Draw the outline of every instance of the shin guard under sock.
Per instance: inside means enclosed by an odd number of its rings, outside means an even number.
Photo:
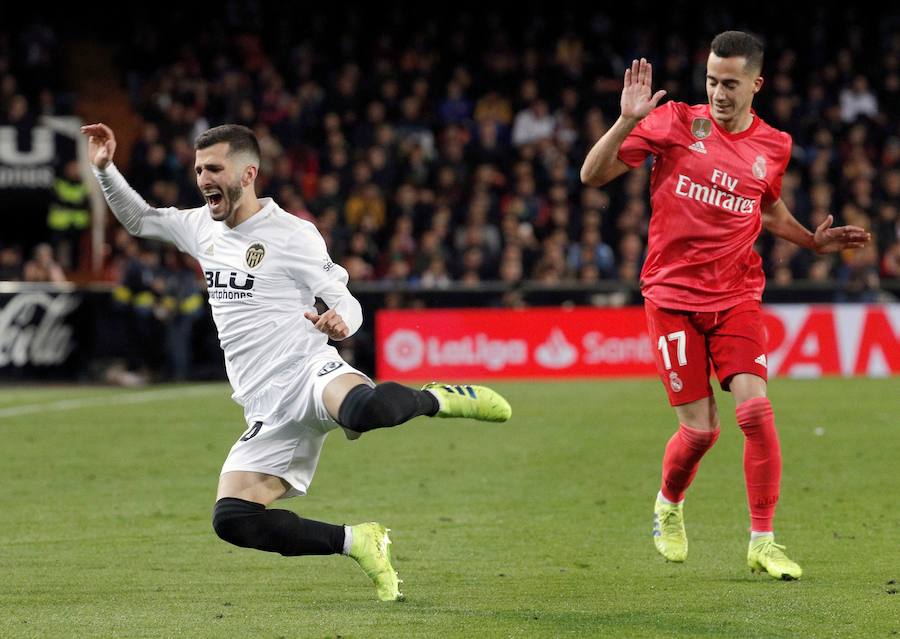
[[[720,428],[710,431],[695,429],[680,423],[679,428],[670,439],[666,447],[663,462],[662,481],[661,492],[666,499],[674,503],[684,500],[684,492],[690,485],[696,474],[701,458],[715,444],[720,432]]]
[[[347,429],[361,433],[378,428],[395,426],[421,415],[435,415],[439,408],[437,400],[432,393],[415,389],[392,382],[387,382],[371,387],[363,384],[356,386],[349,391],[340,406],[338,418],[339,423]]]
[[[744,461],[745,479],[751,518],[751,530],[759,532],[768,532],[773,530],[773,521],[775,509],[779,496],[781,473],[781,452],[771,404],[767,398],[754,398],[744,402],[736,408],[737,421],[745,436]]]

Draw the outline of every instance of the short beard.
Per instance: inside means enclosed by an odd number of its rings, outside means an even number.
[[[226,189],[229,205],[228,218],[234,213],[235,209],[243,194],[243,188],[239,185],[226,187]]]

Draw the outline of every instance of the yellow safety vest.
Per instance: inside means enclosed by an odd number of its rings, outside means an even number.
[[[54,181],[54,191],[55,201],[49,206],[47,221],[48,227],[53,231],[82,230],[87,229],[90,223],[91,216],[90,211],[86,206],[88,193],[87,187],[81,183],[75,183],[59,178]]]

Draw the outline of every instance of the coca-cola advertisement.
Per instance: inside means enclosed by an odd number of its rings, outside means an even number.
[[[0,295],[0,378],[20,378],[70,376],[78,362],[80,326],[84,324],[81,295],[74,293],[49,292],[41,290],[23,290],[17,293]]]
[[[656,346],[649,338],[643,308],[637,307],[613,309],[577,308],[542,308],[515,310],[436,310],[380,311],[376,318],[377,356],[376,373],[382,379],[422,380],[434,378],[518,378],[656,376],[654,357]],[[900,304],[878,305],[844,305],[768,305],[763,307],[768,337],[767,365],[770,376],[817,377],[824,375],[867,376],[900,375]]]

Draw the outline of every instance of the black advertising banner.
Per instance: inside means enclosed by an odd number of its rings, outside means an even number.
[[[151,314],[136,314],[135,309],[114,300],[109,285],[90,285],[78,288],[72,285],[39,284],[0,282],[0,382],[63,381],[96,382],[110,381],[106,374],[112,367],[123,366],[130,370],[147,368],[147,381],[170,379],[166,376],[167,356],[173,349],[189,349],[190,379],[221,379],[224,374],[224,363],[211,317],[205,310],[190,326],[183,342],[174,342],[166,324]]]
[[[77,376],[82,357],[93,338],[91,327],[93,320],[90,304],[84,304],[85,294],[24,289],[14,293],[0,293],[0,379],[34,379],[73,378]]]

